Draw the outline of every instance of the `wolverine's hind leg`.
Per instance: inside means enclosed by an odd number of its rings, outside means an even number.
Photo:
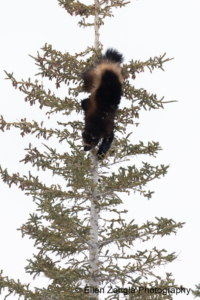
[[[81,102],[81,106],[84,111],[86,111],[88,108],[90,104],[90,98],[85,98],[87,99],[83,99]]]

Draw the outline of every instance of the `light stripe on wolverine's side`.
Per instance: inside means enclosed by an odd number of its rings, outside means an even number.
[[[105,54],[101,57],[100,61],[96,63],[95,67],[87,70],[82,75],[84,82],[84,91],[90,93],[90,97],[86,99],[82,100],[81,106],[85,113],[85,123],[84,130],[82,134],[83,140],[84,150],[88,151],[95,147],[99,142],[99,140],[103,138],[102,142],[97,153],[99,159],[103,158],[110,148],[114,138],[114,120],[116,112],[120,103],[122,92],[122,84],[123,82],[122,69],[120,65],[123,61],[123,56],[116,50],[112,49],[108,49]]]

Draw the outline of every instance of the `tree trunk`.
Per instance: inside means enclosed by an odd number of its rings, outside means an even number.
[[[89,283],[90,287],[100,288],[99,287],[99,280],[94,277],[98,274],[99,269],[98,266],[98,210],[94,202],[95,201],[97,201],[97,186],[93,190],[93,195],[91,198],[90,222],[91,229],[90,234],[90,239],[91,243],[93,246],[90,250],[89,256],[91,269],[92,276]],[[93,151],[90,152],[90,153],[92,165],[92,170],[93,182],[96,186],[97,185],[98,181],[98,159],[96,155],[95,155]],[[94,24],[95,32],[95,49],[98,50],[99,48],[99,15],[97,10],[96,9],[95,16]],[[98,294],[93,294],[92,289],[89,296],[92,297],[96,296],[96,299],[99,299]],[[98,0],[94,0],[95,4],[95,8],[99,8],[99,2]]]

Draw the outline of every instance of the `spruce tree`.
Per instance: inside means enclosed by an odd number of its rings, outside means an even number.
[[[12,292],[25,299],[36,300],[104,299],[103,290],[108,292],[108,287],[112,285],[112,293],[105,299],[118,299],[122,295],[127,299],[172,299],[176,286],[170,274],[166,273],[166,278],[162,278],[154,272],[155,267],[164,265],[175,260],[177,256],[175,253],[167,254],[165,249],[160,250],[155,247],[151,250],[139,251],[133,247],[133,243],[138,240],[144,242],[157,236],[163,237],[177,232],[178,228],[182,228],[183,223],[177,223],[173,220],[161,217],[153,221],[148,221],[141,226],[134,223],[134,218],[130,223],[126,223],[126,214],[129,210],[120,210],[120,205],[123,201],[119,194],[123,192],[128,194],[132,191],[138,192],[148,199],[152,196],[153,191],[146,191],[145,186],[148,182],[165,175],[169,166],[153,166],[148,163],[143,163],[143,167],[139,169],[134,165],[127,164],[132,156],[143,154],[154,156],[161,150],[158,142],[141,143],[134,145],[130,141],[131,132],[126,133],[127,125],[137,125],[134,119],[139,118],[139,110],[144,109],[154,109],[163,108],[163,98],[158,100],[156,94],[150,94],[144,89],[135,89],[132,80],[147,67],[151,73],[155,67],[163,70],[163,64],[170,60],[163,55],[144,62],[131,60],[128,64],[123,64],[123,75],[125,80],[123,86],[123,95],[130,103],[129,107],[119,109],[116,117],[115,140],[105,159],[98,164],[94,150],[88,154],[83,152],[81,137],[84,125],[80,118],[81,110],[80,101],[84,98],[81,74],[88,68],[92,67],[101,55],[103,48],[99,38],[99,29],[104,23],[104,18],[111,17],[113,8],[121,8],[127,6],[131,1],[119,0],[94,0],[94,5],[86,5],[76,0],[58,0],[60,6],[64,8],[69,14],[82,17],[78,24],[83,27],[94,26],[95,38],[94,46],[89,47],[83,52],[72,55],[53,49],[51,45],[46,44],[42,49],[43,53],[33,57],[40,70],[38,75],[54,80],[57,88],[64,87],[62,83],[69,84],[68,95],[63,100],[46,90],[37,80],[33,83],[30,79],[19,81],[14,78],[13,74],[6,72],[7,79],[11,80],[13,86],[25,94],[25,101],[32,105],[39,103],[40,108],[47,106],[49,115],[56,113],[62,113],[66,115],[66,124],[58,121],[59,129],[48,129],[34,121],[29,123],[25,118],[18,122],[9,123],[1,116],[0,127],[1,131],[8,130],[12,127],[18,128],[22,137],[27,134],[32,134],[47,140],[56,137],[59,143],[63,141],[70,147],[70,151],[66,152],[63,146],[63,154],[50,147],[47,143],[43,145],[47,150],[42,153],[35,147],[30,144],[26,154],[22,162],[31,164],[43,170],[50,170],[55,174],[60,176],[66,181],[66,190],[59,185],[48,186],[40,181],[39,177],[35,177],[30,173],[23,176],[18,173],[10,175],[7,169],[0,167],[1,179],[11,187],[13,183],[19,186],[26,194],[31,196],[38,206],[37,213],[32,214],[26,224],[21,225],[22,236],[26,235],[35,240],[37,252],[25,268],[26,272],[38,276],[43,273],[50,280],[50,284],[42,289],[37,288],[33,291],[29,289],[29,285],[9,278],[1,272],[0,283],[0,291],[7,287],[9,296]],[[73,121],[67,121],[68,116],[73,112],[77,112],[77,119]],[[90,16],[94,16],[94,22],[89,24],[86,20]],[[52,259],[52,252],[61,258],[56,261]],[[114,166],[118,166],[118,172],[114,171]],[[155,289],[153,293],[147,290],[151,288]],[[44,225],[44,221],[48,221],[49,225]],[[170,288],[171,294],[166,290]],[[129,286],[129,292],[125,289]]]
[[[192,290],[192,295],[193,293],[194,298],[196,298],[200,297],[200,284],[196,285],[195,286],[196,289],[194,290]]]

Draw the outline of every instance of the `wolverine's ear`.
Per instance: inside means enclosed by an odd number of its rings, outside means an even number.
[[[84,146],[84,151],[89,151],[93,148],[91,146]]]
[[[84,81],[84,91],[88,92],[89,93],[90,93],[93,87],[94,79],[94,69],[90,69],[86,71],[82,74],[82,78]]]

